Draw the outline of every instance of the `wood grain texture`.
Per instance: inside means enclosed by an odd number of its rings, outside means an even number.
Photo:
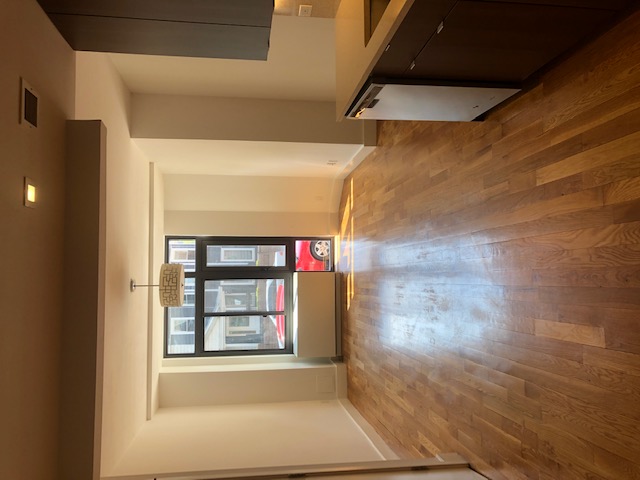
[[[640,13],[636,13],[545,75],[538,84],[476,123],[379,122],[379,148],[346,179],[341,204],[341,270],[347,279],[343,333],[344,358],[347,364],[350,400],[393,448],[407,456],[429,456],[449,450],[460,454],[489,479],[640,479],[640,190]]]

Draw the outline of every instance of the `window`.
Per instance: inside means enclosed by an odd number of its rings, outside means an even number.
[[[255,262],[256,258],[256,249],[251,247],[245,248],[238,246],[229,246],[225,247],[220,247],[220,258],[221,262]]]
[[[289,238],[169,237],[166,243],[166,258],[169,263],[182,263],[185,267],[185,299],[183,307],[167,307],[165,325],[165,356],[206,356],[293,353],[291,320],[292,302],[292,275],[294,271],[332,271],[332,240],[328,238],[301,239]]]

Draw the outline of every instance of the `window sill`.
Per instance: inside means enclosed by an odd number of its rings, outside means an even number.
[[[160,371],[162,373],[216,372],[237,371],[274,370],[322,368],[332,364],[331,359],[325,358],[321,358],[311,359],[307,358],[303,359],[290,355],[270,355],[268,356],[226,357],[192,358],[173,358],[163,359]]]
[[[346,369],[343,364],[334,363],[329,359],[307,359],[286,362],[239,363],[235,364],[164,366],[159,375],[159,408],[165,408],[283,402],[316,401],[332,400],[346,395]]]

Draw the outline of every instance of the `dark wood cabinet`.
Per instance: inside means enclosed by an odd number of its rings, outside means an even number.
[[[38,0],[42,7],[72,48],[79,50],[183,56],[266,60],[274,5],[272,0],[110,0]]]
[[[437,0],[427,1],[417,0],[412,7],[407,17],[395,34],[393,38],[375,66],[374,75],[379,76],[399,76],[404,74],[409,68],[412,62],[418,55],[428,41],[437,31],[439,24],[444,20],[455,4],[457,0]]]
[[[520,84],[545,65],[563,53],[596,33],[611,21],[618,11],[627,7],[634,2],[622,0],[606,2],[591,0],[438,0],[432,1],[416,0],[387,48],[374,68],[371,76],[400,77],[415,80],[440,81],[485,84]]]
[[[537,5],[584,8],[589,8],[618,11],[625,9],[631,3],[627,0],[482,0],[486,2],[501,3],[515,3]]]
[[[486,82],[521,82],[586,36],[613,15],[613,11],[590,8],[563,7],[517,3],[472,1],[458,1],[444,21],[442,30],[430,38],[415,60],[415,66],[405,72],[406,76],[466,80],[474,80]]]

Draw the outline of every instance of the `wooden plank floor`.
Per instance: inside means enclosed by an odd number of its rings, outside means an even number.
[[[344,273],[346,296],[343,342],[351,402],[395,449],[407,456],[430,456],[439,452],[458,452],[490,479],[640,479],[640,15],[636,14],[544,76],[536,87],[493,113],[482,123],[379,122],[379,148],[345,181],[341,207],[341,269]]]

